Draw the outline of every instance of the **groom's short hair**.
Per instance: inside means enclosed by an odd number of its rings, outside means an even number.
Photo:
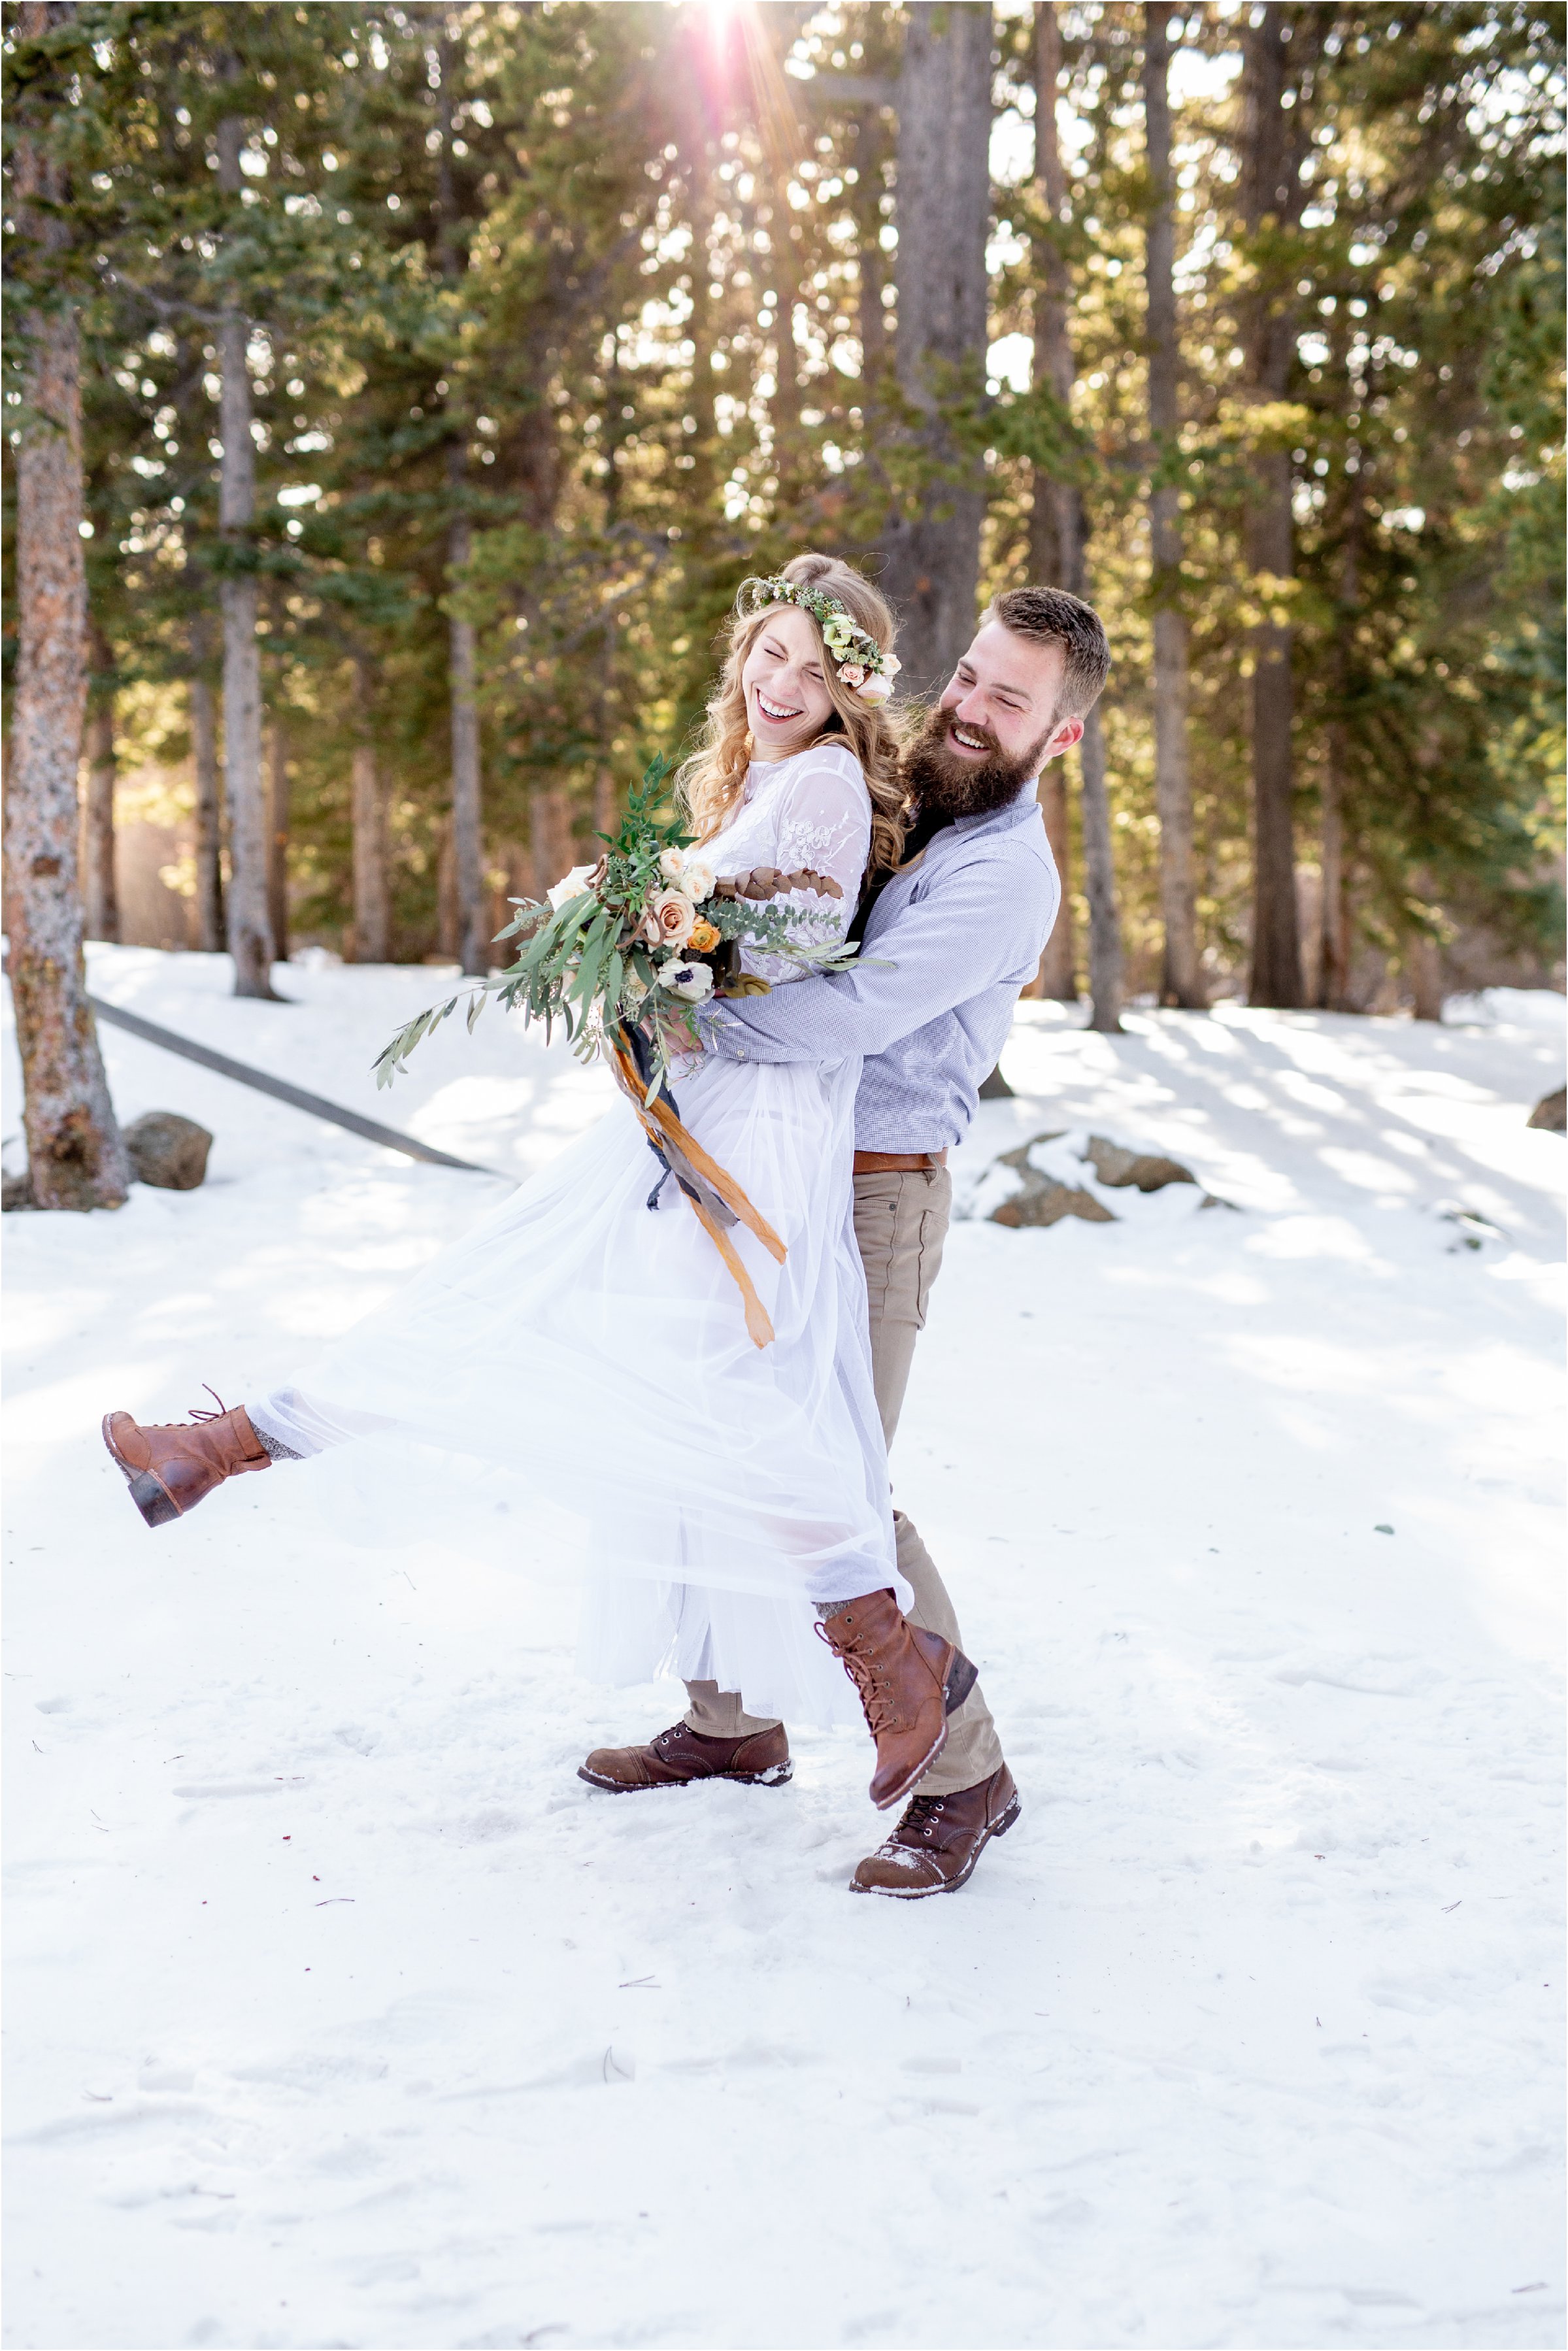
[[[1004,592],[994,600],[985,615],[1024,639],[1061,643],[1066,664],[1051,724],[1087,713],[1105,685],[1110,664],[1110,650],[1104,628],[1093,609],[1077,597],[1056,588],[1027,586]]]

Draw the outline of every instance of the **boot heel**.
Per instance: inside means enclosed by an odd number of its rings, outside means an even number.
[[[1004,1835],[1017,1822],[1020,1814],[1021,1805],[1019,1797],[1016,1793],[988,1832],[991,1836]]]
[[[950,1716],[966,1701],[978,1678],[977,1668],[962,1652],[956,1650],[945,1687],[945,1712]]]
[[[177,1519],[181,1513],[163,1488],[151,1473],[144,1472],[128,1480],[131,1497],[149,1527],[155,1528]]]

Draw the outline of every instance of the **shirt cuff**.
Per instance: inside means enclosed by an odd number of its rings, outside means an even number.
[[[709,1003],[700,1007],[696,1018],[704,1049],[736,1061],[745,1061],[747,1057],[744,1048],[745,1029],[722,1005]]]

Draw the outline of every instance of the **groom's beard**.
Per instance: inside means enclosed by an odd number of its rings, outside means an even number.
[[[966,734],[982,738],[990,747],[989,757],[978,761],[966,758],[950,747],[952,714],[939,706],[929,713],[921,732],[905,755],[903,773],[909,796],[918,811],[922,831],[933,830],[956,819],[988,814],[1014,800],[1024,783],[1036,775],[1050,728],[1023,754],[1007,755],[990,729],[964,723]]]

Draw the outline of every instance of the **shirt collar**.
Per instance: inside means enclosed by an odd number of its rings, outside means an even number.
[[[956,831],[965,832],[990,826],[1000,828],[1017,823],[1031,810],[1037,806],[1039,776],[1027,780],[1020,788],[1015,799],[992,810],[955,820],[952,829]]]

